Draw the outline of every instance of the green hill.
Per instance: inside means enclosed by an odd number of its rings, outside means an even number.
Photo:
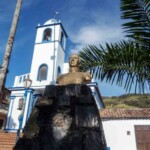
[[[123,95],[116,97],[117,96],[109,97],[103,97],[103,100],[106,108],[150,108],[150,94],[143,94],[145,95],[137,94],[125,94],[127,95]]]

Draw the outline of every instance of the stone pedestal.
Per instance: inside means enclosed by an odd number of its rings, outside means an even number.
[[[19,140],[13,150],[106,150],[106,144],[101,121],[99,113],[93,96],[91,90],[88,86],[84,85],[77,85],[55,86],[51,85],[46,87],[44,95],[41,99],[38,100],[25,127],[23,137],[19,139]]]

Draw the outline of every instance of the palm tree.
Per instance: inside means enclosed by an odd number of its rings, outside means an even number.
[[[21,7],[22,3],[22,0],[18,0],[17,3],[15,11],[13,20],[9,36],[8,41],[6,46],[6,50],[4,55],[3,62],[1,66],[0,81],[0,91],[2,92],[3,89],[5,85],[6,76],[8,71],[8,67],[9,63],[12,50],[12,48],[15,36],[17,26],[20,12]]]
[[[124,29],[127,34],[127,37],[129,37],[134,40],[135,40],[145,47],[146,48],[150,49],[150,0],[121,0],[121,8],[122,14],[121,18],[124,19],[128,19],[132,20],[128,22],[123,24]]]
[[[92,45],[86,47],[79,53],[82,59],[81,69],[86,70],[90,70],[95,77],[101,81],[105,80],[106,82],[115,83],[118,85],[123,86],[128,91],[130,91],[132,86],[136,87],[135,88],[135,92],[139,89],[139,92],[144,92],[147,87],[150,88],[150,0],[121,0],[121,8],[122,14],[121,19],[128,19],[129,23],[124,23],[123,26],[127,35],[125,35],[131,39],[127,41],[124,40],[116,43],[106,43],[104,48],[101,44],[99,47]]]

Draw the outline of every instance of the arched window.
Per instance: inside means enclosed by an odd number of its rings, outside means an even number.
[[[47,28],[49,29],[45,29],[44,34],[43,40],[46,41],[50,41],[51,39],[51,34],[52,36],[51,31],[51,29]]]
[[[65,38],[64,34],[65,33],[61,32],[61,37],[60,42],[63,48],[64,48]]]
[[[38,72],[38,79],[36,80],[40,81],[45,80],[47,79],[47,75],[48,69],[47,65],[44,64],[40,66]]]
[[[60,76],[61,74],[61,70],[60,66],[58,66],[57,71],[57,76]]]

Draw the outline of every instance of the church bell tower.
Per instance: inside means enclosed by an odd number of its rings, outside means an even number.
[[[32,61],[30,75],[30,77],[32,81],[32,86],[40,86],[47,85],[51,84],[56,83],[56,79],[59,74],[61,74],[62,69],[63,71],[63,66],[65,57],[65,53],[66,41],[67,35],[61,23],[59,22],[55,19],[51,19],[44,23],[44,25],[38,25],[37,28],[36,40],[35,41],[33,56]]]

